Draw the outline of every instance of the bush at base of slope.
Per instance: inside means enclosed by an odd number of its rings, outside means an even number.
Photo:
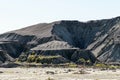
[[[47,56],[39,55],[31,54],[27,56],[25,55],[21,55],[18,59],[19,62],[26,62],[31,63],[36,62],[34,63],[48,64],[54,64],[67,63],[70,61],[65,58],[59,55],[51,56],[52,55]]]
[[[50,64],[54,64],[65,63],[70,62],[68,60],[61,56],[57,55],[55,56],[39,56],[37,57],[35,62],[38,63],[39,63],[46,64],[44,63]]]

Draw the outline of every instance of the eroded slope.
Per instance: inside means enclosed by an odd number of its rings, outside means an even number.
[[[72,51],[71,54],[64,55],[71,60],[73,59],[72,55],[76,54],[81,53],[81,51],[88,53],[90,53],[89,58],[92,56],[93,57],[95,56],[99,61],[108,62],[119,62],[120,60],[120,37],[120,17],[115,17],[117,18],[99,20],[93,21],[84,22],[74,21],[61,21],[50,23],[39,24],[24,28],[19,30],[13,31],[3,34],[0,35],[0,49],[3,50],[7,51],[7,52],[11,57],[15,57],[19,56],[22,52],[29,51],[33,50],[38,51],[44,50],[44,53],[41,54],[45,54],[50,52],[48,51],[52,51],[54,52],[59,51],[63,54],[69,53],[69,52],[72,48],[77,50],[78,53],[75,52],[77,51]],[[62,49],[59,48],[62,48],[67,49],[66,52]],[[93,55],[93,56],[91,55],[92,53]],[[81,56],[82,55],[78,56],[81,57]],[[94,60],[93,58],[92,62]]]

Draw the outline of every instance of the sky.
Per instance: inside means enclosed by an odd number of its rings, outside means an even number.
[[[75,20],[84,21],[93,20],[102,19],[111,18],[115,17],[120,16],[120,0],[0,0],[0,34],[5,32],[22,28],[28,26],[33,25],[38,23],[42,23],[46,22],[47,23],[60,20]]]

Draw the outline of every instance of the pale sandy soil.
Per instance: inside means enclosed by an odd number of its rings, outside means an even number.
[[[103,71],[91,69],[86,69],[86,72],[88,72],[88,74],[75,74],[73,73],[79,72],[80,68],[0,68],[0,72],[2,72],[4,73],[0,73],[0,80],[48,80],[48,78],[50,78],[54,80],[120,80],[120,70],[116,70],[116,72],[112,71]],[[48,74],[45,72],[50,71],[54,72],[54,74]]]

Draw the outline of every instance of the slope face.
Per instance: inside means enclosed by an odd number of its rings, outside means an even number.
[[[27,50],[41,50],[45,48],[48,50],[47,48],[52,49],[54,50],[55,48],[57,49],[62,47],[67,49],[67,48],[71,49],[71,45],[73,49],[74,48],[80,49],[84,51],[89,50],[91,54],[92,52],[96,58],[101,61],[106,62],[116,62],[120,61],[120,48],[119,50],[120,44],[119,46],[120,42],[120,17],[115,17],[117,18],[100,20],[85,22],[87,23],[76,21],[60,21],[51,23],[47,23],[39,24],[27,27],[19,30],[13,31],[0,35],[0,42],[1,42],[0,49],[3,50],[7,51],[8,54],[13,57],[15,56],[16,57],[20,55],[23,52]],[[8,49],[9,45],[16,43],[15,42],[19,43],[15,46],[13,44],[13,47],[12,49]],[[7,42],[11,42],[8,46],[8,44],[5,43]],[[5,46],[1,46],[2,45],[3,45],[6,44]],[[14,52],[13,56],[12,53],[12,52]],[[108,56],[109,54],[109,58]],[[54,48],[51,48],[52,47]],[[19,50],[21,51],[18,51]],[[19,52],[16,52],[17,51]],[[73,53],[74,55],[74,52]]]
[[[69,43],[63,41],[59,41],[53,40],[55,41],[52,41],[39,45],[38,46],[31,49],[32,50],[55,50],[68,49],[75,49],[71,46],[67,44]],[[76,47],[76,49],[77,49],[77,48]]]
[[[98,59],[103,61],[104,62],[116,62],[114,61],[119,62],[120,62],[120,44],[115,44],[117,45],[111,45],[108,51],[104,51],[103,54],[101,54],[98,58]]]
[[[51,30],[53,29],[54,24],[59,24],[59,21],[57,22],[58,21],[51,23],[43,23],[30,26],[29,27],[23,28],[19,30],[8,32],[10,33],[14,33],[22,35],[31,35],[35,36],[39,38],[45,37],[49,37],[52,36]]]
[[[0,64],[3,63],[5,62],[3,61],[13,61],[13,58],[8,55],[5,51],[0,50]]]

